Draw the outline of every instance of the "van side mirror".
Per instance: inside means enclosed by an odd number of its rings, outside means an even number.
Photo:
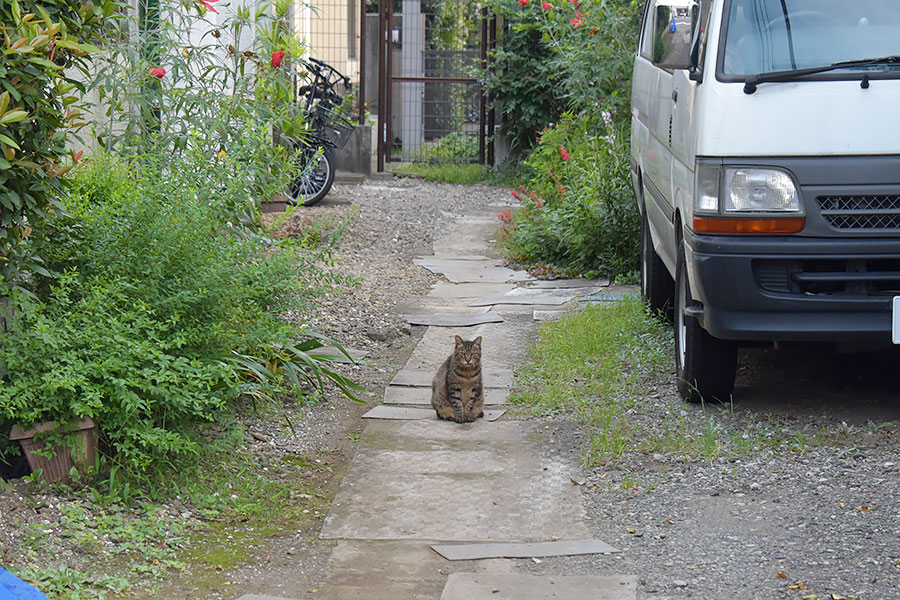
[[[697,37],[695,31],[699,24],[699,9],[695,0],[656,0],[654,10],[654,22],[653,62],[662,68],[671,69],[689,69],[696,65],[694,47]]]

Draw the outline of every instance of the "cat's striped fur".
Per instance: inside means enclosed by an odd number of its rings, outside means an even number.
[[[438,418],[463,423],[472,422],[483,415],[484,396],[482,383],[481,360],[481,336],[471,341],[464,341],[460,336],[456,336],[454,351],[439,368],[432,381],[432,405],[437,414]]]

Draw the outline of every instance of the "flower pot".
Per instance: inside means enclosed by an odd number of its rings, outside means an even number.
[[[14,426],[10,433],[10,440],[19,441],[32,472],[41,469],[41,479],[49,483],[70,481],[70,471],[75,466],[80,472],[94,465],[97,446],[97,428],[93,419],[87,418],[73,423],[75,430],[68,433],[69,438],[65,443],[59,444],[42,440],[39,434],[58,433],[65,430],[53,421],[37,425],[27,430]],[[46,454],[52,454],[49,458]]]
[[[278,213],[282,213],[286,211],[287,207],[287,196],[283,194],[279,194],[266,201],[261,202],[261,211],[263,214]]]

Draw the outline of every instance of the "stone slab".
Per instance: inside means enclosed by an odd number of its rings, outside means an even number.
[[[640,293],[639,286],[635,285],[611,285],[606,288],[596,293],[587,295],[581,298],[581,302],[600,303],[613,302],[629,298],[636,298],[640,297]]]
[[[466,340],[472,340],[478,336],[482,336],[482,365],[485,371],[497,368],[511,369],[527,361],[528,349],[536,339],[539,327],[532,319],[531,307],[528,311],[519,313],[512,311],[500,313],[504,319],[504,323],[490,323],[467,328],[428,328],[411,354],[403,368],[409,370],[435,371],[453,351],[455,334]]]
[[[448,258],[424,257],[413,260],[414,264],[422,267],[436,274],[444,275],[449,281],[457,283],[503,283],[513,281],[527,281],[533,279],[526,271],[516,271],[499,265],[494,261],[482,261],[460,260]]]
[[[593,294],[587,295],[581,298],[579,301],[591,303],[607,303],[619,301],[629,297],[636,297],[637,294],[618,291],[608,291],[604,290]]]
[[[392,385],[398,386],[421,387],[431,388],[432,380],[436,371],[436,367],[434,370],[399,370],[390,383]],[[508,388],[512,383],[513,373],[512,369],[504,368],[494,368],[486,367],[482,369],[482,377],[484,388]]]
[[[516,285],[507,283],[454,283],[441,281],[434,284],[427,297],[432,298],[450,299],[457,298],[478,298],[486,296],[496,296],[503,295],[516,289]]]
[[[504,321],[503,317],[496,313],[492,312],[469,314],[437,314],[403,315],[400,317],[412,325],[421,325],[441,327],[467,327],[489,323],[501,323]]]
[[[433,298],[426,296],[420,296],[421,297],[407,298],[397,304],[395,311],[399,314],[421,315],[422,314],[484,314],[490,311],[490,307],[481,307],[477,308],[469,307],[468,304],[473,298]]]
[[[477,299],[468,305],[472,307],[478,307],[500,305],[533,305],[556,306],[564,304],[574,299],[575,296],[528,295],[505,295]]]
[[[515,572],[513,561],[501,559],[449,563],[430,549],[428,543],[403,540],[339,540],[332,551],[327,570],[328,578],[313,597],[331,600],[437,600],[445,586],[448,572],[493,572],[510,573]]]
[[[548,289],[559,289],[600,288],[610,286],[609,280],[603,279],[561,279],[557,280],[537,280],[530,285],[535,288]]]
[[[430,387],[387,386],[385,390],[384,399],[384,404],[423,406],[430,406],[432,391]],[[505,404],[509,394],[505,388],[485,388],[485,406]]]
[[[433,252],[435,256],[457,258],[470,256],[479,253],[488,253],[492,250],[488,241],[494,235],[500,225],[495,212],[491,211],[490,215],[459,217],[440,231],[435,233],[433,244]]]
[[[556,321],[562,318],[566,311],[562,310],[533,310],[533,319],[538,322],[549,321]]]
[[[552,599],[567,600],[630,600],[636,598],[637,578],[629,576],[538,576],[530,574],[500,574],[454,573],[448,577],[447,583],[441,596],[441,600],[548,600]]]
[[[437,420],[435,412],[432,408],[422,408],[378,405],[363,415],[362,418],[369,419],[398,420]],[[483,420],[490,422],[495,421],[505,414],[506,410],[500,409],[485,409]]]
[[[617,549],[599,540],[573,540],[530,543],[478,544],[454,544],[432,545],[433,550],[447,559],[452,561],[465,560],[474,560],[492,558],[520,558],[593,554],[607,554],[620,552]]]
[[[522,421],[500,421],[493,423],[456,424],[432,420],[386,422],[375,420],[366,426],[356,455],[325,520],[321,534],[322,539],[389,540],[426,540],[430,542],[538,542],[553,538],[580,539],[587,537],[580,489],[570,481],[581,476],[577,453],[551,449],[541,423]],[[441,517],[452,515],[452,523]]]

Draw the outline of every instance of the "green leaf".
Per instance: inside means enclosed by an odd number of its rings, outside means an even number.
[[[21,147],[13,140],[4,134],[0,134],[0,142],[16,149],[21,150]]]
[[[52,62],[47,59],[39,57],[31,57],[27,59],[31,63],[39,65],[51,70],[55,71],[64,69],[63,67]]]
[[[24,120],[28,115],[27,111],[19,110],[14,110],[0,116],[0,124],[5,124],[18,122]]]

